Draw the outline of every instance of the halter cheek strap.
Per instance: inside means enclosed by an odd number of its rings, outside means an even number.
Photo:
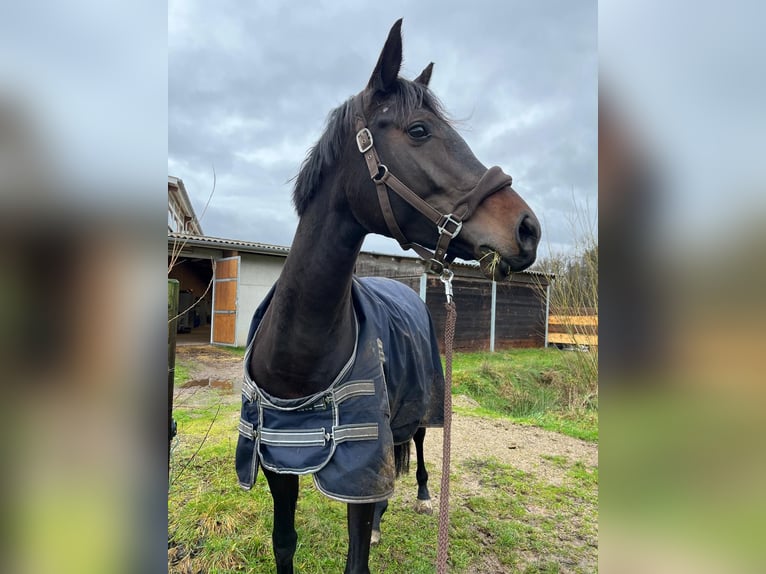
[[[376,187],[380,208],[389,231],[404,249],[413,249],[428,263],[427,271],[437,274],[443,274],[448,267],[446,260],[449,243],[460,233],[464,221],[469,219],[483,200],[487,197],[512,183],[512,178],[495,165],[484,174],[475,187],[460,200],[449,213],[444,214],[435,208],[418,195],[388,170],[387,166],[381,162],[374,145],[373,137],[368,127],[364,116],[363,95],[359,93],[354,99],[356,138],[357,147],[364,157],[370,176]],[[418,244],[408,241],[397,222],[389,199],[389,189],[431,221],[436,227],[439,235],[433,252]]]

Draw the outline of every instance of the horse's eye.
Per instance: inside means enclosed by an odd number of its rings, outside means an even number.
[[[427,130],[425,126],[420,123],[416,123],[409,127],[407,131],[408,135],[414,139],[424,139],[429,135]]]

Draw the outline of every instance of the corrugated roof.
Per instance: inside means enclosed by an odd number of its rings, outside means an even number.
[[[456,261],[452,263],[452,266],[461,266],[477,269],[481,268],[478,262],[472,262]],[[527,269],[519,273],[541,276],[550,277],[554,275],[544,272],[533,270]]]
[[[199,246],[241,251],[255,253],[262,253],[285,256],[290,252],[289,247],[280,246],[255,242],[251,242],[221,238],[206,236],[198,236],[173,232],[168,234],[168,240],[183,243],[189,246]]]

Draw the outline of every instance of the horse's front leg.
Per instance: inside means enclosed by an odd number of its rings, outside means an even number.
[[[417,464],[416,476],[418,487],[417,499],[415,508],[418,513],[425,514],[433,514],[431,499],[427,484],[428,480],[428,474],[425,466],[424,455],[424,442],[426,431],[425,427],[419,427],[413,437],[416,448]]]
[[[371,503],[364,504],[347,504],[347,516],[349,544],[345,574],[370,574],[368,563],[369,558],[372,526],[375,504]]]
[[[299,486],[298,476],[294,475],[273,473],[264,468],[263,472],[267,479],[273,500],[274,512],[274,519],[272,535],[273,550],[275,557],[277,574],[293,574],[293,558],[297,544],[297,533],[294,526]]]

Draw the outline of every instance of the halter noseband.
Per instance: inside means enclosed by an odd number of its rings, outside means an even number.
[[[464,221],[468,220],[485,198],[512,183],[512,178],[506,174],[497,166],[491,167],[481,178],[475,187],[457,202],[449,213],[443,214],[423,199],[389,171],[386,165],[381,162],[374,146],[372,134],[368,128],[364,113],[363,93],[354,96],[355,123],[357,147],[364,157],[371,179],[375,183],[380,207],[389,231],[403,249],[413,249],[428,263],[427,271],[440,275],[448,270],[447,252],[450,241],[460,233]],[[397,195],[436,225],[439,236],[433,252],[418,244],[409,242],[396,221],[390,202],[388,189],[394,191]]]

